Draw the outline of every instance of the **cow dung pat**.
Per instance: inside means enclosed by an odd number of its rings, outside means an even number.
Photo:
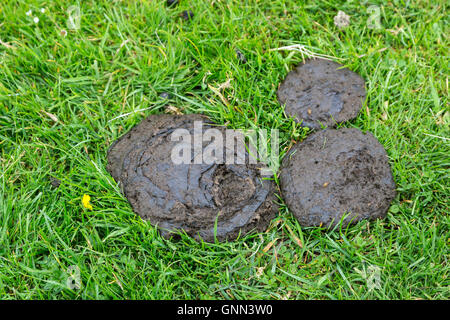
[[[355,118],[361,108],[366,95],[363,78],[357,74],[335,62],[322,59],[310,59],[298,66],[286,76],[278,91],[278,99],[281,104],[285,104],[285,108],[287,115],[294,117],[297,121],[302,121],[302,125],[313,129],[317,129],[323,126],[331,127],[338,123]]]
[[[122,190],[137,214],[159,228],[163,236],[168,238],[177,231],[182,230],[194,238],[210,242],[214,241],[215,224],[217,223],[216,237],[219,241],[236,239],[239,234],[244,235],[252,230],[261,231],[266,229],[278,210],[274,193],[274,182],[261,177],[259,164],[250,164],[247,156],[244,164],[201,163],[175,164],[171,156],[174,146],[181,142],[172,139],[172,133],[178,129],[185,129],[193,138],[194,134],[194,121],[202,121],[202,133],[211,128],[217,129],[225,138],[225,127],[213,126],[206,117],[199,115],[174,115],[162,114],[150,116],[113,143],[108,152],[108,160],[107,169],[116,181],[120,182]],[[203,151],[212,141],[200,143]],[[189,144],[189,148],[192,152],[195,148]],[[233,150],[235,157],[238,148]],[[190,155],[193,159],[194,151]]]
[[[302,142],[295,145],[283,160],[280,176],[280,185],[282,194],[289,209],[303,226],[334,226],[339,223],[344,215],[343,225],[365,219],[384,218],[392,200],[395,196],[395,186],[385,150],[375,137],[370,133],[363,134],[359,129],[345,128],[339,130],[329,129],[323,130],[311,135]]]

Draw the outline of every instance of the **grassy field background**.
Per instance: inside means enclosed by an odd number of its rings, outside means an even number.
[[[167,8],[164,1],[19,1],[1,0],[0,10],[0,299],[176,299],[181,298],[244,299],[449,299],[449,126],[448,81],[449,19],[445,1],[182,1],[177,7]],[[333,230],[300,227],[280,200],[280,213],[266,232],[248,236],[231,243],[199,244],[187,236],[176,242],[162,239],[151,225],[137,217],[106,170],[106,150],[110,144],[149,114],[167,112],[202,113],[231,128],[278,128],[281,136],[280,156],[284,155],[289,146],[310,134],[286,117],[276,98],[277,87],[290,69],[303,60],[301,53],[269,50],[293,44],[305,45],[314,52],[329,55],[366,79],[367,100],[357,119],[341,125],[371,131],[387,149],[398,193],[385,219]],[[350,16],[350,26],[341,30],[334,25],[333,18],[340,9]],[[80,6],[80,29],[68,29],[67,20],[77,12],[69,10],[70,5]],[[93,210],[86,210],[80,202],[84,194],[90,195]],[[378,9],[380,14],[380,29],[372,29],[367,26],[377,14]],[[81,286],[67,287],[67,280],[76,279],[78,269],[80,273]],[[186,22],[179,14],[185,10],[192,10],[195,16]],[[246,56],[247,64],[240,63],[236,55],[236,48]],[[159,96],[163,91],[171,94],[169,101]]]

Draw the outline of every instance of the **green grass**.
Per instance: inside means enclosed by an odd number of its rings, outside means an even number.
[[[243,299],[449,299],[449,126],[448,75],[449,21],[445,1],[279,1],[185,1],[175,8],[167,8],[164,1],[81,1],[81,28],[77,31],[66,28],[68,6],[78,2],[3,0],[0,6],[0,146],[0,299],[173,299],[182,298]],[[184,235],[180,241],[163,240],[151,225],[137,217],[106,170],[106,151],[111,142],[152,113],[164,113],[166,106],[159,93],[171,92],[170,103],[184,113],[202,113],[232,128],[276,128],[280,130],[280,156],[284,155],[291,142],[303,139],[308,133],[286,117],[276,98],[277,85],[302,58],[299,53],[268,50],[292,44],[308,45],[315,52],[336,57],[338,61],[366,78],[368,98],[357,119],[342,125],[371,131],[387,149],[398,193],[385,219],[333,230],[300,227],[282,203],[279,215],[264,234],[254,234],[230,243],[199,243]],[[82,289],[67,289],[67,269],[75,264],[81,271]],[[381,30],[367,28],[368,6],[379,4]],[[379,267],[381,279],[379,287],[369,291],[363,270]],[[333,18],[340,9],[351,16],[350,27],[341,31],[334,26]],[[229,79],[231,87],[223,91],[227,105],[208,86],[217,87]],[[84,209],[81,204],[83,194],[91,195],[92,211]],[[196,14],[191,21],[184,21],[178,15],[188,8]],[[249,62],[240,65],[235,52],[236,48],[244,53]],[[25,13],[31,9],[40,20],[37,24]],[[52,176],[62,182],[58,188],[51,186]],[[68,31],[66,38],[60,35],[61,28]]]

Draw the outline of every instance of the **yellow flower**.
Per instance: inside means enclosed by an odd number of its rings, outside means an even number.
[[[93,210],[93,206],[90,203],[90,196],[86,194],[84,194],[82,199],[82,203],[84,207],[90,210]]]

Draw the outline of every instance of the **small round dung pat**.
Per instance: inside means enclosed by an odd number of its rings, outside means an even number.
[[[365,99],[366,94],[364,82],[363,78],[354,72],[341,66],[335,62],[322,59],[310,59],[298,66],[288,74],[280,86],[277,94],[279,102],[285,105],[286,115],[294,117],[297,121],[301,121],[302,125],[314,129],[318,129],[322,126],[331,127],[338,123],[350,120],[356,117]]]

